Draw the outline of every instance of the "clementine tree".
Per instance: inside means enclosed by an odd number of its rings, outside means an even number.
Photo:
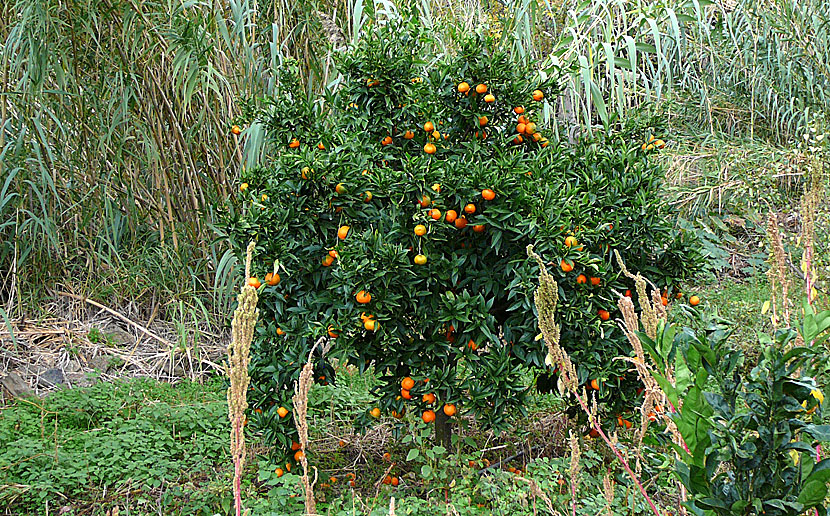
[[[543,116],[556,108],[558,72],[533,70],[528,63],[505,51],[503,42],[473,35],[461,42],[454,56],[434,56],[428,36],[411,20],[375,28],[337,61],[342,79],[320,98],[307,98],[287,65],[281,71],[277,96],[254,116],[265,125],[273,151],[266,165],[242,173],[247,186],[228,207],[223,229],[231,245],[240,252],[250,239],[257,241],[258,276],[264,276],[279,259],[281,282],[260,287],[261,319],[252,360],[253,401],[264,410],[262,420],[287,451],[294,440],[290,417],[273,417],[272,411],[289,403],[292,385],[314,342],[323,337],[330,344],[316,353],[316,381],[336,382],[330,358],[364,369],[372,367],[383,383],[357,424],[367,425],[384,413],[403,418],[407,413],[437,426],[440,441],[449,441],[448,421],[470,414],[483,426],[502,428],[523,411],[532,373],[546,372],[544,344],[538,340],[532,295],[538,270],[525,256],[530,242],[559,272],[563,342],[578,365],[581,382],[594,383],[615,414],[632,403],[637,387],[614,357],[631,352],[614,320],[616,294],[630,288],[610,260],[617,249],[630,265],[669,287],[682,278],[694,253],[658,193],[662,171],[648,160],[640,145],[649,131],[633,123],[571,145],[560,144]]]

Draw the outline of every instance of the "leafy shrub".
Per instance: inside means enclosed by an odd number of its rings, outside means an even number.
[[[611,263],[614,250],[669,290],[694,270],[696,255],[686,236],[674,228],[674,215],[659,196],[662,170],[647,159],[641,147],[649,132],[636,120],[571,145],[560,145],[544,123],[557,95],[556,77],[536,72],[493,40],[474,35],[460,42],[458,55],[430,58],[430,40],[416,20],[409,18],[377,27],[339,60],[342,81],[322,99],[307,99],[289,65],[280,70],[280,88],[265,111],[250,114],[263,123],[276,152],[265,167],[244,171],[240,192],[225,214],[222,229],[237,254],[253,239],[257,242],[255,270],[260,279],[279,259],[281,282],[261,287],[261,322],[252,352],[252,400],[263,412],[257,419],[269,437],[288,449],[294,439],[291,418],[277,414],[279,407],[289,407],[292,385],[314,342],[327,337],[333,345],[327,354],[316,351],[316,380],[323,383],[337,380],[329,358],[335,356],[362,369],[373,365],[383,381],[376,389],[380,410],[401,417],[408,408],[419,415],[433,409],[441,422],[443,405],[452,403],[490,427],[503,428],[514,415],[522,414],[527,388],[522,371],[545,368],[545,348],[538,342],[532,297],[536,273],[524,250],[530,242],[558,267],[564,345],[572,352],[582,382],[599,381],[601,398],[619,412],[636,397],[634,382],[612,358],[629,353],[629,346],[612,319],[614,293],[632,288]],[[518,106],[549,138],[516,140]],[[360,427],[372,422],[370,404],[357,422]],[[451,209],[468,225],[446,222]],[[474,89],[485,83],[492,103]],[[405,377],[415,379],[410,389],[401,389]],[[468,93],[458,91],[462,81],[470,84]],[[537,88],[545,99],[532,99]]]
[[[662,371],[667,363],[674,363],[677,379],[674,386],[663,375],[657,377],[670,402],[680,410],[672,416],[687,448],[675,447],[680,456],[676,473],[690,494],[689,508],[699,514],[705,511],[724,516],[739,514],[795,515],[816,507],[821,515],[827,513],[824,502],[830,477],[830,458],[815,462],[816,443],[830,441],[830,425],[820,425],[823,395],[810,373],[814,364],[823,364],[827,353],[819,346],[809,347],[795,343],[798,333],[792,329],[780,330],[772,337],[760,333],[761,358],[748,374],[742,372],[743,352],[729,347],[726,342],[731,333],[725,324],[710,323],[705,332],[679,331],[673,326],[661,326],[655,342],[640,333],[640,339]],[[830,311],[815,315],[809,310],[801,333],[806,342],[826,340],[830,321]]]

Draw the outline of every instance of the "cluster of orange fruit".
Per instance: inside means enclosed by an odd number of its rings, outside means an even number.
[[[518,115],[516,129],[517,136],[513,139],[513,143],[518,145],[524,142],[526,138],[540,143],[541,147],[547,147],[549,143],[547,138],[543,137],[541,133],[537,132],[537,125],[525,116],[525,108],[522,106],[517,106],[512,110]],[[541,100],[543,97],[542,91],[536,90],[533,95],[534,100]]]
[[[416,202],[424,209],[428,209],[427,216],[431,219],[437,221],[443,217],[446,222],[452,224],[459,230],[464,229],[468,224],[468,217],[476,213],[477,209],[476,205],[472,203],[467,203],[460,211],[464,212],[460,216],[457,210],[450,209],[444,214],[437,208],[430,208],[432,201],[428,195],[424,195]],[[495,199],[496,194],[491,188],[486,188],[481,191],[481,197],[486,201],[491,201]],[[424,236],[427,232],[427,227],[422,224],[417,224],[414,229],[414,233],[418,236]],[[427,257],[421,254],[417,254],[414,260],[416,264],[422,265],[427,263]],[[486,230],[485,224],[474,224],[473,231],[480,234]],[[436,183],[432,188],[435,192],[440,192],[441,185]]]
[[[414,379],[410,377],[405,377],[401,382],[401,393],[398,399],[412,400],[412,395],[411,391],[415,387],[416,383]],[[431,423],[435,421],[436,415],[435,411],[431,409],[425,409],[421,415],[421,419],[426,423]],[[422,395],[421,401],[426,405],[430,406],[436,403],[437,399],[434,393],[426,393]],[[445,415],[452,418],[457,412],[456,405],[449,403],[443,406],[442,410]],[[379,408],[375,407],[372,412],[373,417],[378,417],[380,414]],[[403,417],[403,413],[398,413],[394,411],[392,416],[399,419]],[[430,381],[427,377],[423,382],[424,386]],[[377,410],[377,416],[374,415]]]
[[[641,149],[644,151],[650,151],[656,148],[661,149],[665,148],[666,145],[663,139],[658,139],[652,135],[650,135],[648,141],[642,144]]]

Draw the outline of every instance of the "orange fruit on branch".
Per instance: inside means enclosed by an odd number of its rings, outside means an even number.
[[[525,108],[522,106],[518,106],[513,108],[514,113],[518,115],[521,115],[525,112]]]
[[[576,282],[579,284],[584,284],[587,282],[587,278],[584,274],[580,274],[577,278]]]
[[[481,194],[483,199],[489,201],[494,199],[496,194],[493,190],[488,188],[489,189],[486,189],[482,190]]]
[[[458,229],[462,229],[467,226],[468,222],[466,218],[462,216],[455,219],[455,227]]]
[[[689,304],[692,306],[697,306],[700,302],[700,298],[696,295],[692,295],[689,299]]]
[[[487,92],[488,88],[485,84],[478,84],[476,87],[476,92],[479,94],[483,94]]]
[[[565,272],[570,272],[574,269],[574,265],[571,263],[563,259],[563,260],[560,261],[560,265],[561,269]]]
[[[471,203],[468,203],[464,208],[464,212],[468,214],[472,214],[475,213],[476,209],[475,205]]]
[[[495,100],[495,99],[494,95],[490,94],[487,94],[484,98],[485,102],[489,103],[493,103]]]
[[[422,420],[426,423],[430,423],[434,421],[436,416],[434,411],[431,410],[427,410],[423,412],[422,416]]]
[[[458,84],[457,88],[460,93],[467,93],[470,89],[470,85],[466,82],[462,82]]]
[[[253,276],[255,277],[250,277],[247,281],[247,285],[248,285],[256,289],[259,289],[261,285],[261,282],[257,277]]]
[[[282,406],[278,408],[277,412],[280,418],[283,418],[287,416],[289,412],[285,407]]]
[[[600,318],[602,321],[606,321],[610,319],[610,313],[607,311],[603,309],[599,309],[597,313]]]
[[[347,236],[350,230],[350,226],[346,225],[339,227],[337,235],[340,240],[344,240]]]
[[[360,290],[356,295],[356,301],[360,304],[366,304],[370,303],[372,298],[371,294],[364,290]]]
[[[419,254],[415,256],[413,262],[417,265],[425,265],[428,261],[426,256],[422,254]]]
[[[457,411],[456,406],[453,404],[445,404],[443,408],[443,412],[448,416],[451,417],[455,415]]]
[[[415,383],[415,381],[410,377],[406,377],[402,380],[401,385],[401,387],[406,390],[410,390],[414,387]]]
[[[421,224],[417,224],[414,229],[414,233],[419,236],[421,236],[425,235],[427,230],[425,226]]]
[[[532,96],[535,101],[541,101],[544,97],[544,95],[542,91],[537,89],[532,92]]]
[[[424,152],[427,154],[433,154],[435,153],[437,149],[435,145],[431,143],[426,143],[424,147]]]
[[[404,134],[403,137],[408,140],[414,138],[414,134],[411,130],[407,130]]]
[[[428,133],[432,133],[435,129],[434,124],[430,121],[429,121],[425,123],[423,127],[424,131]]]
[[[455,222],[458,216],[457,212],[454,210],[448,210],[446,213],[445,218],[446,222],[451,223]]]
[[[278,274],[272,273],[268,273],[265,277],[265,281],[267,285],[272,286],[276,286],[281,280],[280,275]]]

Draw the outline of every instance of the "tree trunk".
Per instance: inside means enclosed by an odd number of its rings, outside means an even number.
[[[450,418],[441,410],[436,410],[435,427],[435,440],[437,445],[441,445],[448,450],[450,450],[452,446],[452,427]]]

